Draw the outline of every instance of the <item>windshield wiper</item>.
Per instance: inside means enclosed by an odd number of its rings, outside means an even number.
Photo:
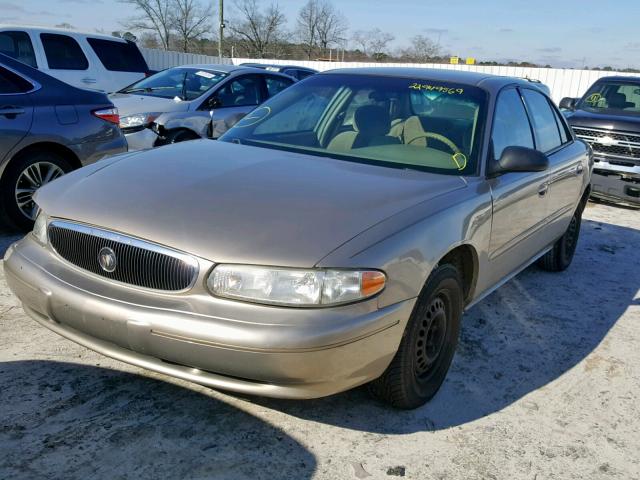
[[[147,92],[149,93],[160,90],[173,89],[176,87],[168,86],[159,86],[157,87],[153,87],[133,88],[125,89],[120,92],[123,93],[130,93]]]

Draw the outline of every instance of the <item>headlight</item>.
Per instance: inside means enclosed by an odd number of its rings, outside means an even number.
[[[352,302],[367,298],[381,291],[385,287],[386,277],[383,272],[371,270],[344,270],[318,269],[306,270],[238,265],[217,265],[208,278],[207,285],[212,294],[220,297],[251,302],[278,305],[309,307],[327,306]]]
[[[119,124],[120,128],[124,129],[140,127],[145,127],[151,124],[160,114],[158,113],[142,113],[133,115],[121,117]]]
[[[32,233],[35,238],[40,244],[45,245],[48,243],[47,229],[48,219],[47,215],[41,210],[39,210],[34,225]]]

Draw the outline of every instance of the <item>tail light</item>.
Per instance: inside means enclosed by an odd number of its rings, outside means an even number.
[[[114,124],[119,125],[120,121],[119,113],[117,108],[113,107],[114,108],[108,108],[91,111],[93,115],[103,120]]]

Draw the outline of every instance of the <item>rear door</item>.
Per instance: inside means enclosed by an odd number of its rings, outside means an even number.
[[[148,71],[147,63],[136,45],[133,43],[122,40],[110,40],[98,38],[87,37],[86,41],[96,56],[101,65],[105,69],[105,73],[110,80],[107,90],[109,92],[117,91],[143,78]]]
[[[33,121],[33,107],[29,93],[37,87],[16,73],[0,65],[0,161],[4,160],[12,150],[29,132]]]
[[[542,172],[512,172],[489,179],[493,198],[493,218],[489,252],[491,284],[494,284],[520,267],[545,247],[548,241],[544,235],[548,214],[548,171]],[[518,88],[510,87],[500,92],[497,100],[491,139],[493,155],[489,162],[497,162],[506,146],[517,146],[535,148],[535,141],[530,121]]]
[[[547,155],[549,159],[549,173],[548,212],[550,228],[549,235],[553,237],[560,236],[567,227],[575,209],[583,187],[584,177],[588,172],[588,159],[582,146],[574,142],[561,115],[545,95],[534,89],[522,88],[522,93],[534,130],[536,141],[536,148]]]
[[[45,65],[41,66],[41,70],[75,87],[105,91],[109,79],[100,78],[99,72],[92,68],[86,54],[76,39],[70,35],[55,33],[40,33],[39,37],[45,57]]]

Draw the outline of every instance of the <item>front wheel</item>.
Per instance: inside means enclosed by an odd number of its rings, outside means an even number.
[[[4,174],[1,184],[0,202],[3,214],[11,225],[25,231],[32,227],[37,212],[37,208],[33,200],[33,196],[38,188],[60,177],[73,169],[69,162],[57,154],[49,152],[34,152],[17,157]]]
[[[580,205],[574,214],[567,229],[561,238],[557,240],[552,249],[538,260],[539,267],[546,271],[557,272],[566,270],[571,264],[577,247],[581,226],[581,221],[583,205]]]
[[[448,264],[437,267],[430,276],[418,299],[408,323],[396,355],[382,376],[369,384],[370,391],[374,396],[396,408],[407,409],[417,408],[431,399],[441,387],[451,364],[458,342],[463,306],[463,291],[459,271],[453,266]]]

